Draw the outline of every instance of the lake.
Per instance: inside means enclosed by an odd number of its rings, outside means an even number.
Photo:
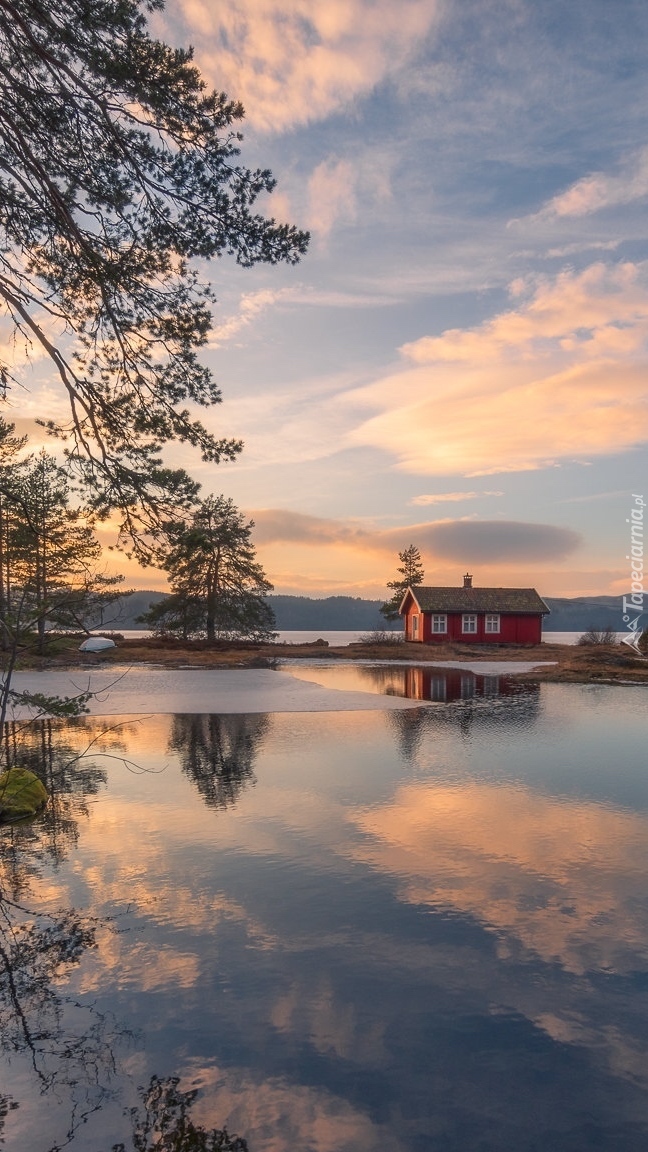
[[[23,760],[43,772],[54,799],[35,822],[0,829],[3,901],[0,905],[0,1131],[6,1152],[108,1152],[165,1117],[238,1134],[253,1152],[641,1152],[648,1146],[648,696],[642,687],[519,684],[508,677],[435,672],[425,706],[391,711],[96,717],[65,726],[42,722],[29,737]],[[329,687],[400,694],[406,670],[312,666],[294,672]]]

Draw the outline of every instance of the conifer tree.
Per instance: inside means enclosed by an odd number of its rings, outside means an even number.
[[[422,585],[424,578],[424,571],[419,549],[415,545],[411,545],[399,553],[400,564],[397,569],[398,575],[396,579],[387,583],[387,587],[393,590],[391,598],[382,605],[380,609],[381,614],[388,620],[395,621],[399,619],[399,607],[405,592],[409,586]]]
[[[221,392],[196,354],[208,338],[212,293],[192,262],[231,254],[240,265],[295,263],[307,247],[308,234],[258,214],[255,203],[276,184],[268,169],[250,170],[238,162],[242,106],[222,93],[208,91],[187,50],[171,48],[148,35],[146,13],[163,7],[160,0],[4,0],[0,4],[0,311],[13,323],[17,347],[50,357],[69,404],[69,420],[45,420],[48,430],[66,439],[70,465],[89,484],[95,512],[121,509],[123,531],[141,552],[144,546],[139,529],[156,526],[197,495],[185,471],[165,468],[160,449],[173,439],[195,447],[205,461],[234,458],[241,442],[212,435],[186,406],[217,404]],[[0,360],[0,390],[17,384],[13,364]]]
[[[13,545],[16,525],[16,508],[15,499],[22,467],[18,456],[25,446],[27,438],[14,436],[15,426],[0,417],[0,649],[6,650],[9,642],[9,637],[6,630],[1,623],[5,621],[11,594],[12,560]]]
[[[172,595],[155,606],[139,619],[159,633],[173,632],[186,638],[188,634],[205,636],[209,640],[238,638],[267,639],[273,636],[274,614],[265,597],[273,589],[258,561],[251,539],[252,521],[246,522],[232,500],[221,495],[209,497],[200,503],[188,521],[166,524],[167,546],[160,563],[169,575]]]
[[[114,588],[123,578],[102,576],[97,570],[101,555],[101,548],[91,525],[85,521],[81,510],[70,506],[70,493],[67,474],[48,453],[43,451],[25,462],[20,473],[5,490],[6,524],[5,566],[6,578],[5,614],[2,618],[4,635],[10,637],[19,631],[24,639],[33,628],[37,632],[39,653],[44,651],[47,625],[81,625],[100,601],[114,598],[119,594]]]

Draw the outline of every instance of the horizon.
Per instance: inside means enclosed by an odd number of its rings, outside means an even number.
[[[352,596],[342,593],[334,593],[329,595],[315,596],[307,596],[305,594],[273,592],[267,594],[267,598],[285,597],[291,599],[321,600],[332,599],[359,600],[368,603],[383,603],[385,598]],[[587,599],[622,598],[623,594],[609,594],[603,593],[598,596],[586,597],[556,597],[535,589],[543,599],[566,599],[570,600]],[[151,593],[158,594],[169,594],[167,589],[144,587],[140,588],[132,588],[120,594],[124,596]],[[496,587],[473,584],[474,588]],[[462,587],[457,584],[448,587]]]

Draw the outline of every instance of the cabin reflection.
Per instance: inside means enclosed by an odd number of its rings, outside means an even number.
[[[463,700],[469,700],[479,697],[492,698],[517,694],[520,690],[512,678],[500,675],[479,675],[467,670],[443,670],[415,667],[404,669],[404,696],[409,699],[442,703],[450,703]]]
[[[396,732],[402,754],[408,762],[413,762],[421,747],[423,739],[436,732],[454,730],[463,740],[470,741],[489,728],[515,729],[522,730],[534,727],[541,713],[541,685],[536,682],[520,682],[516,678],[504,675],[478,675],[465,670],[443,670],[417,667],[401,669],[400,686],[392,685],[388,694],[405,696],[410,699],[447,705],[436,709],[419,709],[389,712],[389,723]]]

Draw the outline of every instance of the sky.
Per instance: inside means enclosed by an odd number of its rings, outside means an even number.
[[[630,515],[637,495],[647,495],[645,445],[648,435],[648,134],[647,5],[636,0],[374,0],[167,0],[166,10],[152,17],[153,32],[173,44],[192,44],[207,82],[245,104],[243,163],[272,168],[279,184],[263,211],[312,231],[310,251],[297,267],[241,269],[223,258],[207,270],[218,295],[213,334],[203,356],[221,386],[223,402],[207,414],[206,423],[220,434],[244,439],[245,451],[233,465],[204,465],[185,448],[170,456],[201,480],[204,494],[223,492],[253,519],[257,554],[278,593],[382,598],[398,564],[398,551],[413,543],[422,551],[426,584],[460,584],[464,571],[473,573],[475,585],[534,586],[545,596],[615,594],[629,590]],[[22,402],[26,416],[56,401],[54,373]],[[163,577],[117,560],[131,587],[162,587]]]

